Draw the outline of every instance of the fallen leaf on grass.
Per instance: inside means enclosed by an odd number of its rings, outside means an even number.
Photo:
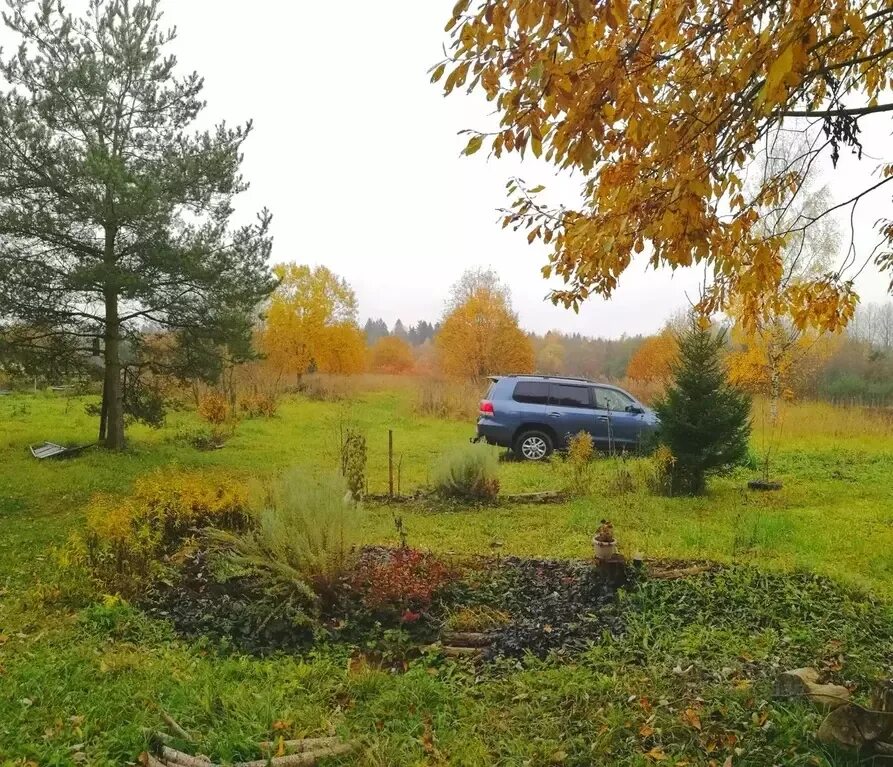
[[[663,761],[669,758],[668,757],[660,746],[655,746],[649,751],[645,753],[645,757],[654,761]]]
[[[698,712],[692,708],[686,708],[682,715],[682,719],[691,727],[699,731],[702,729],[702,724]]]
[[[639,731],[639,735],[643,738],[647,738],[654,734],[655,730],[651,725],[647,723],[641,727]]]

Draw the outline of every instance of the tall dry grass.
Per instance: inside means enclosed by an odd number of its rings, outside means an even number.
[[[416,399],[414,410],[418,415],[449,420],[473,420],[478,416],[480,402],[490,385],[489,381],[478,383],[462,380],[427,378],[416,379]]]
[[[786,442],[793,441],[811,442],[818,439],[847,440],[867,438],[872,439],[890,439],[893,449],[893,408],[872,408],[854,405],[850,406],[836,405],[822,401],[787,402],[781,405],[778,424],[774,428],[769,419],[769,401],[765,398],[759,397],[754,400],[753,410],[754,426],[754,438],[757,445],[772,439]]]

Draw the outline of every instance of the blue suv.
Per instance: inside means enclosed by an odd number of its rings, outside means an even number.
[[[556,449],[566,447],[568,439],[581,431],[590,432],[597,448],[612,452],[637,451],[657,429],[659,423],[655,413],[620,388],[582,379],[525,375],[494,377],[485,399],[481,401],[476,440],[511,448],[519,458],[532,461],[544,460]]]

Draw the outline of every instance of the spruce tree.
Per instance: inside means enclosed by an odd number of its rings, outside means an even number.
[[[65,347],[75,355],[101,354],[104,380],[100,438],[108,448],[123,448],[125,400],[123,363],[126,349],[135,347],[148,332],[174,332],[189,350],[237,345],[251,334],[251,314],[275,285],[268,268],[270,214],[262,211],[256,223],[230,228],[234,197],[247,187],[240,174],[241,149],[252,125],[198,130],[195,126],[204,105],[199,74],[177,75],[177,60],[166,52],[175,34],[161,29],[159,0],[89,0],[83,16],[71,16],[60,3],[7,0],[3,20],[20,45],[0,65],[0,354],[23,344],[36,353]]]
[[[750,415],[751,401],[749,396],[729,383],[722,358],[724,332],[716,334],[695,323],[679,337],[679,354],[674,369],[673,383],[655,407],[661,423],[661,440],[671,451],[675,460],[672,469],[671,486],[673,494],[698,495],[705,490],[708,476],[727,472],[743,461],[747,454],[751,427]]]

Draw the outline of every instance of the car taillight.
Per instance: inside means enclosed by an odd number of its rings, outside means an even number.
[[[481,416],[493,416],[495,411],[492,402],[487,400],[481,400],[479,410]]]

